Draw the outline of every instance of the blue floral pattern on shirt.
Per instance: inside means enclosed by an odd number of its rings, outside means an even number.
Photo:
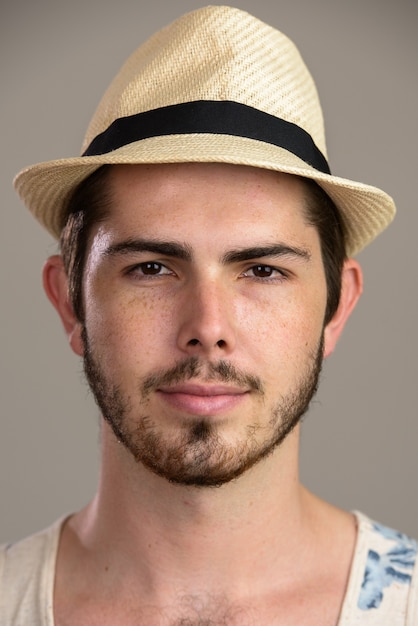
[[[412,571],[416,560],[418,547],[417,542],[403,534],[374,522],[373,529],[386,539],[393,542],[392,547],[385,553],[378,553],[374,550],[369,550],[364,577],[357,606],[362,610],[367,610],[380,607],[384,596],[384,589],[395,583],[410,584]]]

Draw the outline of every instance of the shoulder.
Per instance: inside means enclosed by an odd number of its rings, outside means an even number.
[[[30,624],[52,624],[50,618],[52,614],[52,598],[56,556],[61,528],[64,520],[60,519],[48,528],[18,542],[7,545],[0,546],[0,623],[18,623],[23,625]]]
[[[400,532],[373,521],[361,513],[356,513],[358,528],[357,542],[345,604],[339,626],[351,624],[390,626],[418,626],[418,546],[417,541]]]

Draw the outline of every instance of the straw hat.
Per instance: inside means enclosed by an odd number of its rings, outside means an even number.
[[[314,82],[294,44],[283,34],[241,10],[223,6],[209,6],[187,14],[155,34],[128,59],[105,93],[88,128],[82,148],[82,156],[37,164],[22,171],[15,179],[15,186],[24,203],[53,236],[59,237],[68,201],[76,186],[103,164],[123,164],[193,162],[221,162],[260,167],[314,179],[327,192],[341,212],[347,235],[347,254],[355,254],[379,234],[391,221],[395,212],[394,200],[377,188],[331,175],[328,166],[322,113]]]

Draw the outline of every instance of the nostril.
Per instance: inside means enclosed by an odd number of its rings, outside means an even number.
[[[198,339],[194,338],[190,340],[189,339],[188,345],[191,346],[204,345]],[[221,339],[222,340],[217,341],[214,345],[222,349],[226,347],[226,341]]]

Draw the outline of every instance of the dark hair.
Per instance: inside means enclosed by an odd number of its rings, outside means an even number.
[[[331,320],[337,309],[340,301],[342,272],[344,262],[347,257],[345,239],[345,233],[342,218],[335,204],[322,188],[313,180],[302,178],[306,189],[306,205],[305,218],[308,223],[316,228],[319,236],[327,287],[327,302],[324,320],[325,325]]]
[[[104,165],[84,180],[76,189],[69,202],[60,240],[61,251],[65,268],[69,282],[69,295],[75,314],[80,322],[84,322],[84,309],[82,292],[83,274],[92,227],[104,219],[108,214],[111,202],[108,183],[109,165]],[[329,322],[337,309],[340,297],[342,267],[346,257],[343,224],[339,213],[334,203],[321,187],[313,180],[301,178],[306,190],[305,218],[309,224],[315,227],[319,235],[327,287],[327,301],[324,324]]]
[[[82,291],[83,276],[92,227],[105,219],[109,212],[110,206],[110,195],[108,181],[109,165],[104,165],[95,171],[77,186],[70,199],[67,208],[66,215],[60,237],[60,247],[64,265],[68,278],[70,299],[75,315],[80,322],[84,322],[84,307]]]

